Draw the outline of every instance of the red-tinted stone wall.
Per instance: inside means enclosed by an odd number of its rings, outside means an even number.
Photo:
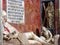
[[[38,28],[40,32],[41,28],[41,24],[40,26],[41,22],[40,17],[40,0],[24,0],[25,6],[25,24],[10,24],[13,26],[16,28],[17,28],[17,30],[21,31],[19,32],[23,32],[34,31],[32,32],[36,33],[36,29]],[[2,9],[6,10],[6,7],[5,0],[3,2],[3,6],[4,8]]]
[[[6,10],[6,0],[2,0],[2,6],[3,10],[7,11]]]

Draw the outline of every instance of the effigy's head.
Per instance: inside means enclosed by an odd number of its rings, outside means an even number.
[[[2,20],[3,23],[7,21],[7,14],[3,9],[2,14],[2,18],[1,16]]]

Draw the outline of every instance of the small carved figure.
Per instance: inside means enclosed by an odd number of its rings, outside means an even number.
[[[49,28],[53,28],[54,26],[54,5],[52,1],[48,3],[47,7],[46,7],[44,2],[43,5],[45,12],[44,22],[46,22],[46,18],[47,20],[47,27]]]

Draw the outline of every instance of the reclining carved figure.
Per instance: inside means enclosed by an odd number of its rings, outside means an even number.
[[[46,39],[44,36],[41,36],[39,37],[32,32],[26,32],[26,33],[22,33],[22,34],[21,33],[18,35],[19,40],[21,40],[21,42],[23,42],[23,44],[25,39],[27,39],[28,41],[25,41],[26,42],[32,43],[33,40],[36,41],[40,42],[41,44],[45,44],[45,45],[50,42],[50,40],[52,40],[52,35],[50,31],[46,29],[45,27],[42,27],[45,35],[47,37]],[[25,37],[25,39],[21,39]],[[49,36],[47,37],[47,36]],[[49,38],[48,38],[49,37]],[[48,39],[47,38],[48,38]]]
[[[39,37],[32,32],[20,33],[18,31],[16,31],[16,29],[13,27],[8,22],[6,22],[6,19],[4,18],[6,15],[5,15],[2,17],[3,26],[7,27],[10,32],[8,32],[7,31],[6,32],[5,31],[3,33],[4,35],[3,38],[6,38],[9,39],[10,38],[10,34],[12,34],[12,36],[11,37],[15,38],[15,37],[18,38],[19,40],[23,40],[22,43],[23,43],[24,40],[22,39],[22,37],[24,37],[25,34],[27,40],[28,40],[28,42],[30,42],[31,43],[31,40],[34,40],[40,42],[40,43],[44,43],[45,44],[48,43],[52,39],[52,35],[51,32],[47,29],[45,27],[42,26],[43,34],[44,34],[44,36],[41,36]],[[7,34],[5,34],[7,32]],[[10,25],[8,26],[8,25]],[[11,31],[13,31],[11,32]],[[20,36],[22,36],[20,37]],[[44,37],[44,36],[46,36]],[[5,21],[4,20],[5,20]],[[11,29],[10,28],[11,28]],[[14,33],[14,34],[13,34]],[[20,38],[21,38],[21,39]]]

